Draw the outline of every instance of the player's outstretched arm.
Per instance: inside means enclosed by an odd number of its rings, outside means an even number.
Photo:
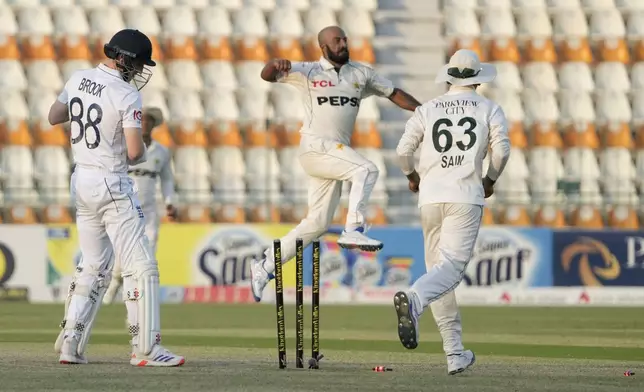
[[[261,72],[261,78],[266,81],[272,83],[277,82],[277,79],[280,75],[289,73],[291,69],[292,65],[290,60],[284,59],[273,59],[267,62]]]
[[[55,125],[63,123],[69,121],[69,113],[67,104],[61,102],[57,100],[52,105],[49,112],[48,116],[48,120],[51,125]]]
[[[396,87],[393,92],[389,97],[389,100],[404,110],[413,111],[422,104],[419,102],[412,96],[406,92]]]

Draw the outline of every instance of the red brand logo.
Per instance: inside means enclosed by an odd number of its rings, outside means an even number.
[[[142,119],[142,112],[138,110],[135,110],[133,114],[133,116],[134,120],[139,121],[143,120]]]
[[[314,88],[317,87],[335,87],[335,85],[330,81],[323,80],[319,81],[312,81],[312,84]]]

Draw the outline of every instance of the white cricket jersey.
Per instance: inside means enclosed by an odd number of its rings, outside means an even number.
[[[305,111],[305,116],[300,133],[328,138],[349,145],[354,128],[361,100],[372,95],[388,97],[393,93],[394,89],[392,82],[380,76],[371,68],[360,63],[350,61],[337,71],[329,61],[323,57],[317,62],[294,62],[288,74],[279,74],[277,81],[296,87],[301,95]]]
[[[156,210],[156,203],[157,181],[161,180],[161,189],[164,199],[165,205],[172,204],[174,195],[174,181],[171,163],[171,153],[167,148],[153,140],[147,150],[147,161],[136,165],[129,166],[128,174],[135,180],[139,193],[139,199],[143,208],[149,210]]]
[[[74,162],[77,166],[118,174],[126,174],[128,166],[127,161],[127,148],[123,128],[141,128],[142,102],[139,91],[133,86],[123,80],[119,72],[102,64],[95,68],[75,72],[70,78],[58,98],[60,102],[68,105],[70,116],[70,139]]]
[[[422,142],[418,172],[420,177],[419,206],[435,203],[459,203],[484,205],[484,192],[482,184],[482,167],[489,145],[492,150],[491,168],[494,164],[499,174],[502,170],[510,150],[507,122],[503,111],[499,105],[468,88],[451,87],[450,91],[418,107],[406,125],[405,131],[397,148],[397,154],[402,158],[412,156]],[[413,168],[402,168],[406,175],[411,173]]]

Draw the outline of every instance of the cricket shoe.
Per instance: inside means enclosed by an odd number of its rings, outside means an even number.
[[[418,345],[419,336],[418,325],[418,318],[414,311],[413,304],[408,294],[402,291],[395,293],[394,300],[394,306],[396,311],[397,317],[398,332],[399,338],[403,346],[408,349],[415,349]]]
[[[138,352],[138,346],[134,345],[133,346],[130,362],[131,365],[141,367],[177,367],[183,365],[185,362],[185,357],[174,354],[157,343],[148,356]]]
[[[263,292],[266,286],[269,282],[274,276],[265,270],[264,265],[266,258],[261,260],[255,261],[251,265],[250,271],[251,273],[251,290],[254,298],[256,302],[260,302],[262,297]]]
[[[375,252],[381,250],[384,244],[380,241],[369,237],[364,234],[366,228],[360,227],[352,231],[348,231],[344,230],[336,243],[342,248],[349,249],[358,249],[369,252]]]
[[[84,356],[77,353],[78,341],[75,337],[70,335],[65,337],[62,344],[60,352],[59,363],[68,365],[77,364],[87,364],[88,362]]]
[[[448,375],[454,375],[460,373],[464,371],[475,363],[475,354],[471,350],[467,350],[459,354],[449,355],[447,356],[448,370]]]

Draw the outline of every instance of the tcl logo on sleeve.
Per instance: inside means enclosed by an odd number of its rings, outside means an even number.
[[[133,114],[133,117],[135,121],[141,121],[142,119],[142,112],[138,110],[135,110]]]
[[[354,97],[338,96],[332,96],[326,97],[322,96],[317,98],[318,105],[328,104],[332,106],[344,106],[348,104],[353,107],[358,107],[360,102],[359,98]]]

